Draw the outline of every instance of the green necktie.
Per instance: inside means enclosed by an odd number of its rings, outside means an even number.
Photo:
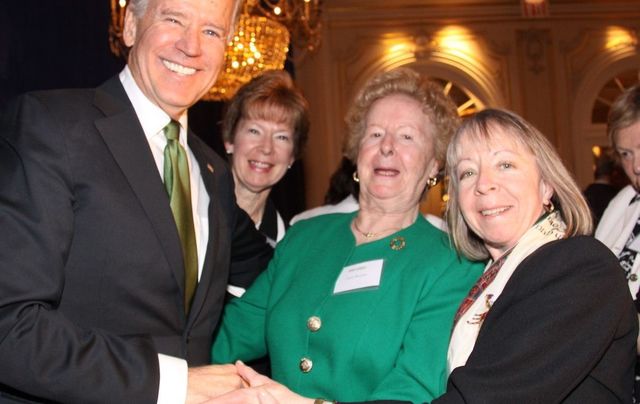
[[[190,192],[190,183],[189,170],[186,152],[179,142],[180,127],[178,122],[172,120],[163,130],[167,140],[167,144],[164,150],[164,184],[170,199],[170,205],[176,224],[181,242],[185,272],[185,293],[184,300],[186,313],[188,314],[197,283],[198,275],[198,267],[196,243]]]

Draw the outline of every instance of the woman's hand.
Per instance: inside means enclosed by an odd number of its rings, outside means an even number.
[[[256,372],[251,368],[238,361],[235,366],[238,373],[250,387],[239,389],[205,402],[208,404],[306,404],[313,404],[313,399],[303,397],[291,391],[284,386],[274,381],[267,377]]]
[[[224,365],[212,365],[190,368],[188,375],[187,404],[198,404],[204,402],[209,398],[218,396],[247,386],[242,376],[238,375],[236,366],[229,364]]]

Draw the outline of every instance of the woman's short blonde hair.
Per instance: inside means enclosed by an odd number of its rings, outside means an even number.
[[[614,149],[616,146],[616,138],[619,131],[628,127],[640,121],[640,83],[627,89],[615,100],[610,109],[608,117],[607,128],[607,133],[611,144]]]
[[[345,155],[356,165],[361,141],[365,133],[367,115],[373,104],[378,100],[390,95],[403,94],[415,100],[421,105],[423,113],[429,118],[435,130],[434,136],[435,144],[435,156],[440,168],[443,164],[447,145],[451,136],[460,123],[456,107],[449,97],[444,94],[443,89],[440,85],[423,77],[412,69],[402,67],[374,76],[357,95],[346,117],[348,132],[345,142],[344,149]]]
[[[449,177],[448,193],[449,197],[446,214],[451,239],[456,249],[471,260],[483,260],[489,258],[489,253],[480,237],[469,228],[463,217],[458,200],[459,179],[456,175],[456,168],[461,153],[460,146],[463,138],[469,138],[479,144],[491,142],[494,131],[498,128],[502,129],[503,133],[512,136],[514,141],[528,149],[534,157],[542,179],[553,188],[554,192],[551,201],[567,225],[566,237],[592,234],[593,224],[591,213],[579,187],[563,164],[555,149],[543,134],[521,117],[510,111],[495,109],[485,109],[464,121],[453,137],[447,151],[447,159],[446,170]]]
[[[240,119],[261,119],[283,123],[290,124],[293,129],[293,154],[296,159],[300,157],[307,142],[309,127],[309,120],[308,103],[302,94],[295,86],[289,74],[285,71],[273,70],[267,71],[256,77],[240,88],[231,100],[227,108],[222,124],[222,135],[224,142],[234,143],[236,129]]]

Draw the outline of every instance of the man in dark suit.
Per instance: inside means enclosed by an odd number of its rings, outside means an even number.
[[[263,268],[272,252],[249,218],[235,204],[232,179],[223,161],[187,129],[187,110],[212,86],[223,63],[223,53],[240,1],[232,0],[132,0],[125,19],[124,41],[131,48],[126,69],[96,89],[50,91],[27,94],[12,102],[0,118],[0,402],[25,401],[47,402],[112,403],[196,402],[241,385],[232,365],[216,367],[208,365],[212,334],[220,316],[228,280]],[[165,188],[168,175],[187,189],[188,202],[174,206],[173,188]],[[167,151],[169,142],[179,142],[177,164]],[[189,212],[187,221],[179,219],[176,212]],[[170,138],[171,126],[178,139]],[[177,180],[185,172],[186,181]]]

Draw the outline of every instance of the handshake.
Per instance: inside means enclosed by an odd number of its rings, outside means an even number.
[[[235,364],[202,366],[204,367],[189,368],[187,396],[186,404],[277,404],[281,403],[294,404],[313,404],[314,400],[294,393],[284,386],[263,375],[260,374],[238,360]]]

